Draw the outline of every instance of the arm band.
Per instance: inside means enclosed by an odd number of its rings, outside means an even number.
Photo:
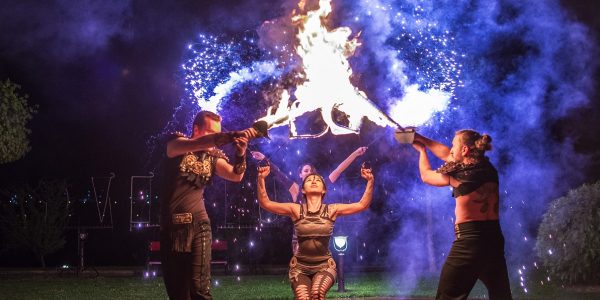
[[[239,156],[236,154],[234,163],[233,168],[235,174],[242,174],[245,172],[246,168],[246,157],[245,153],[241,156]]]

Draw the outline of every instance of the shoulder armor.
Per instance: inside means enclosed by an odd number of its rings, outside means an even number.
[[[179,131],[172,131],[174,132],[169,132],[164,135],[164,140],[166,141],[170,141],[170,140],[182,137],[186,137],[187,136],[183,133]]]
[[[229,159],[228,158],[222,150],[217,148],[213,148],[208,151],[208,154],[217,158],[221,158],[227,160],[225,161],[229,162]]]
[[[179,131],[174,131],[176,132],[172,132],[171,135],[175,137],[185,137],[187,136],[183,133]]]

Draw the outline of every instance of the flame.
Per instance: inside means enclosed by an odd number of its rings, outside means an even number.
[[[306,13],[306,15],[299,14],[292,17],[292,21],[298,25],[296,52],[302,60],[303,73],[299,75],[302,83],[296,86],[295,93],[296,100],[288,107],[290,96],[289,92],[284,90],[276,109],[270,108],[267,116],[260,119],[266,121],[273,127],[289,125],[291,137],[316,137],[321,136],[330,130],[334,135],[358,133],[364,116],[380,126],[400,127],[398,123],[383,113],[367,98],[366,94],[354,86],[350,81],[352,73],[348,60],[360,44],[357,37],[349,39],[352,33],[349,27],[341,27],[331,30],[327,29],[323,21],[328,17],[332,10],[330,0],[320,0],[318,9]],[[295,126],[295,120],[303,114],[319,110],[327,128],[319,134],[299,135]],[[333,121],[332,114],[334,110],[344,112],[347,125],[342,126]],[[305,3],[301,0],[298,7],[303,10]]]

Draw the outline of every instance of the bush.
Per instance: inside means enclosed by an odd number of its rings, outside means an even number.
[[[31,132],[26,126],[36,112],[36,106],[29,105],[27,100],[28,96],[25,94],[19,94],[20,86],[8,80],[0,81],[0,164],[3,164],[18,160],[26,154],[30,149],[29,140],[29,136]]]
[[[536,247],[538,255],[543,263],[549,270],[551,276],[559,279],[568,284],[581,284],[600,283],[600,181],[590,185],[585,184],[578,188],[570,191],[566,196],[556,199],[550,205],[539,227]]]

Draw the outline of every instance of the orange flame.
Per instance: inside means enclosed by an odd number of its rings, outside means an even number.
[[[353,86],[350,80],[352,73],[348,60],[360,44],[357,37],[349,39],[352,33],[349,27],[341,27],[331,30],[326,29],[324,22],[332,10],[330,0],[319,0],[319,9],[307,12],[305,15],[299,14],[292,17],[292,21],[298,25],[296,52],[302,60],[303,74],[301,74],[302,83],[297,86],[294,94],[297,99],[290,106],[280,105],[289,103],[290,96],[287,91],[283,91],[277,110],[270,108],[268,115],[260,119],[266,121],[273,127],[289,125],[291,137],[301,138],[322,136],[330,130],[334,135],[358,133],[364,116],[380,126],[400,127],[397,123],[378,109],[367,97],[364,92]],[[323,119],[327,126],[323,132],[316,134],[298,135],[294,121],[305,113],[319,110]],[[345,125],[340,125],[334,121],[332,115],[334,110],[345,114]],[[301,0],[298,6],[303,11],[306,2]]]

